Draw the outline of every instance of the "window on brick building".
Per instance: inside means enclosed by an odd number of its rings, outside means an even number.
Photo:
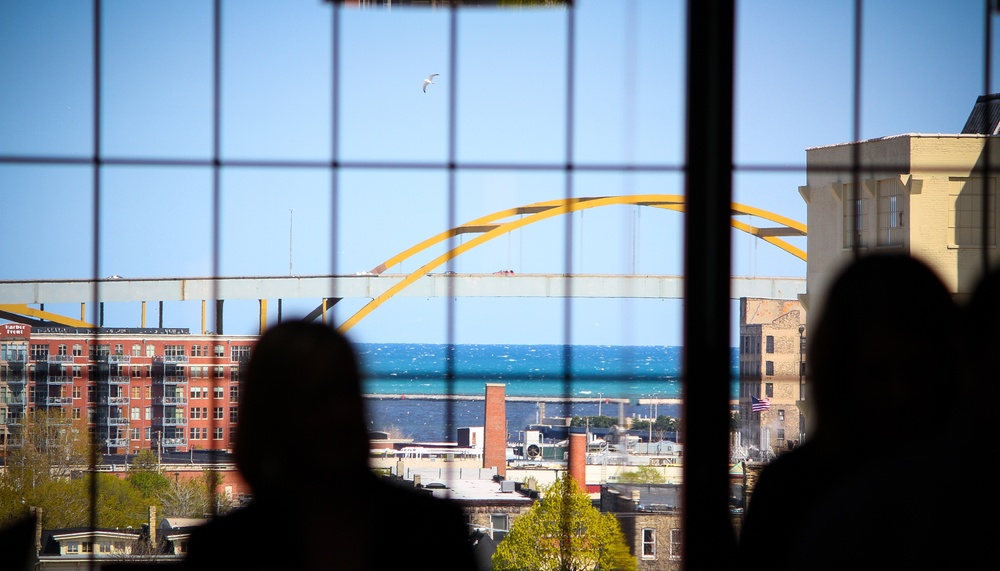
[[[772,361],[766,361],[765,364],[765,375],[772,376],[774,375],[774,362]]]
[[[216,440],[222,440],[224,435],[223,428],[221,427],[217,427],[213,428],[213,439]]]
[[[766,353],[774,353],[774,335],[768,335],[765,342],[766,344]]]
[[[672,528],[670,531],[670,551],[669,560],[680,560],[682,555],[682,530],[679,528]]]
[[[491,525],[494,541],[497,542],[501,541],[507,535],[508,529],[508,520],[509,522],[508,514],[493,514],[490,516],[491,520]]]
[[[773,397],[774,395],[774,384],[772,383],[765,383],[765,396],[769,398]]]
[[[251,352],[251,347],[247,345],[238,345],[231,347],[231,361],[237,362],[249,359]]]
[[[653,528],[642,528],[642,546],[641,559],[656,559],[656,530]]]

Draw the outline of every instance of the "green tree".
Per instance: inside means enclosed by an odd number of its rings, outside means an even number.
[[[589,416],[585,417],[575,416],[571,418],[571,427],[581,427],[588,426],[592,428],[609,428],[617,423],[617,420],[613,417],[603,415],[598,416]]]
[[[618,522],[612,514],[603,514],[593,506],[589,496],[581,490],[573,478],[567,473],[542,492],[541,500],[535,503],[529,511],[515,520],[508,535],[499,543],[492,559],[494,571],[524,570],[555,571],[615,570],[635,571],[636,563],[630,552]]]
[[[26,416],[23,423],[11,436],[11,447],[8,452],[2,477],[0,477],[0,524],[6,524],[27,514],[30,507],[42,507],[42,519],[44,527],[57,527],[51,523],[73,522],[69,526],[86,525],[89,505],[89,488],[81,483],[80,477],[90,462],[90,444],[86,429],[78,423],[74,424],[62,411],[39,409]]]
[[[622,472],[618,476],[618,483],[643,484],[664,484],[666,480],[662,473],[651,466],[640,466],[637,470]]]
[[[156,455],[150,450],[142,449],[134,457],[131,464],[128,477],[126,478],[127,482],[137,489],[144,498],[151,504],[162,506],[158,498],[170,488],[170,480],[158,471]]]

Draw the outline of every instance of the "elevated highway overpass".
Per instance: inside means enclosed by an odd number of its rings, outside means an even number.
[[[408,274],[381,274],[377,275],[334,275],[191,278],[72,279],[0,281],[0,318],[26,323],[52,322],[80,327],[93,326],[84,321],[86,304],[101,303],[191,301],[221,303],[227,300],[259,300],[263,315],[268,300],[297,299],[315,299],[320,305],[310,317],[317,318],[337,301],[347,298],[379,298],[407,279]],[[639,298],[678,299],[683,298],[683,279],[678,276],[656,275],[562,274],[456,274],[431,273],[398,290],[394,295],[406,297],[505,297]],[[805,279],[790,277],[732,277],[731,298],[756,297],[779,299],[794,299],[805,290]],[[80,319],[44,311],[46,304],[81,304]]]

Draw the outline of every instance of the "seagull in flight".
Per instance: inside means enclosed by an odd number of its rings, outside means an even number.
[[[431,84],[434,84],[433,79],[435,77],[439,75],[440,74],[435,73],[434,74],[430,74],[425,80],[423,80],[422,86],[423,92],[427,93],[426,92],[427,86]]]

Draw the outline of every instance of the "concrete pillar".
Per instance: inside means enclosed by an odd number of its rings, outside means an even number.
[[[499,476],[506,477],[506,447],[507,441],[505,399],[505,384],[499,383],[486,383],[484,435],[483,468],[496,468]]]
[[[149,539],[150,547],[155,548],[157,545],[157,533],[156,510],[156,506],[149,506],[148,514],[149,520]]]

